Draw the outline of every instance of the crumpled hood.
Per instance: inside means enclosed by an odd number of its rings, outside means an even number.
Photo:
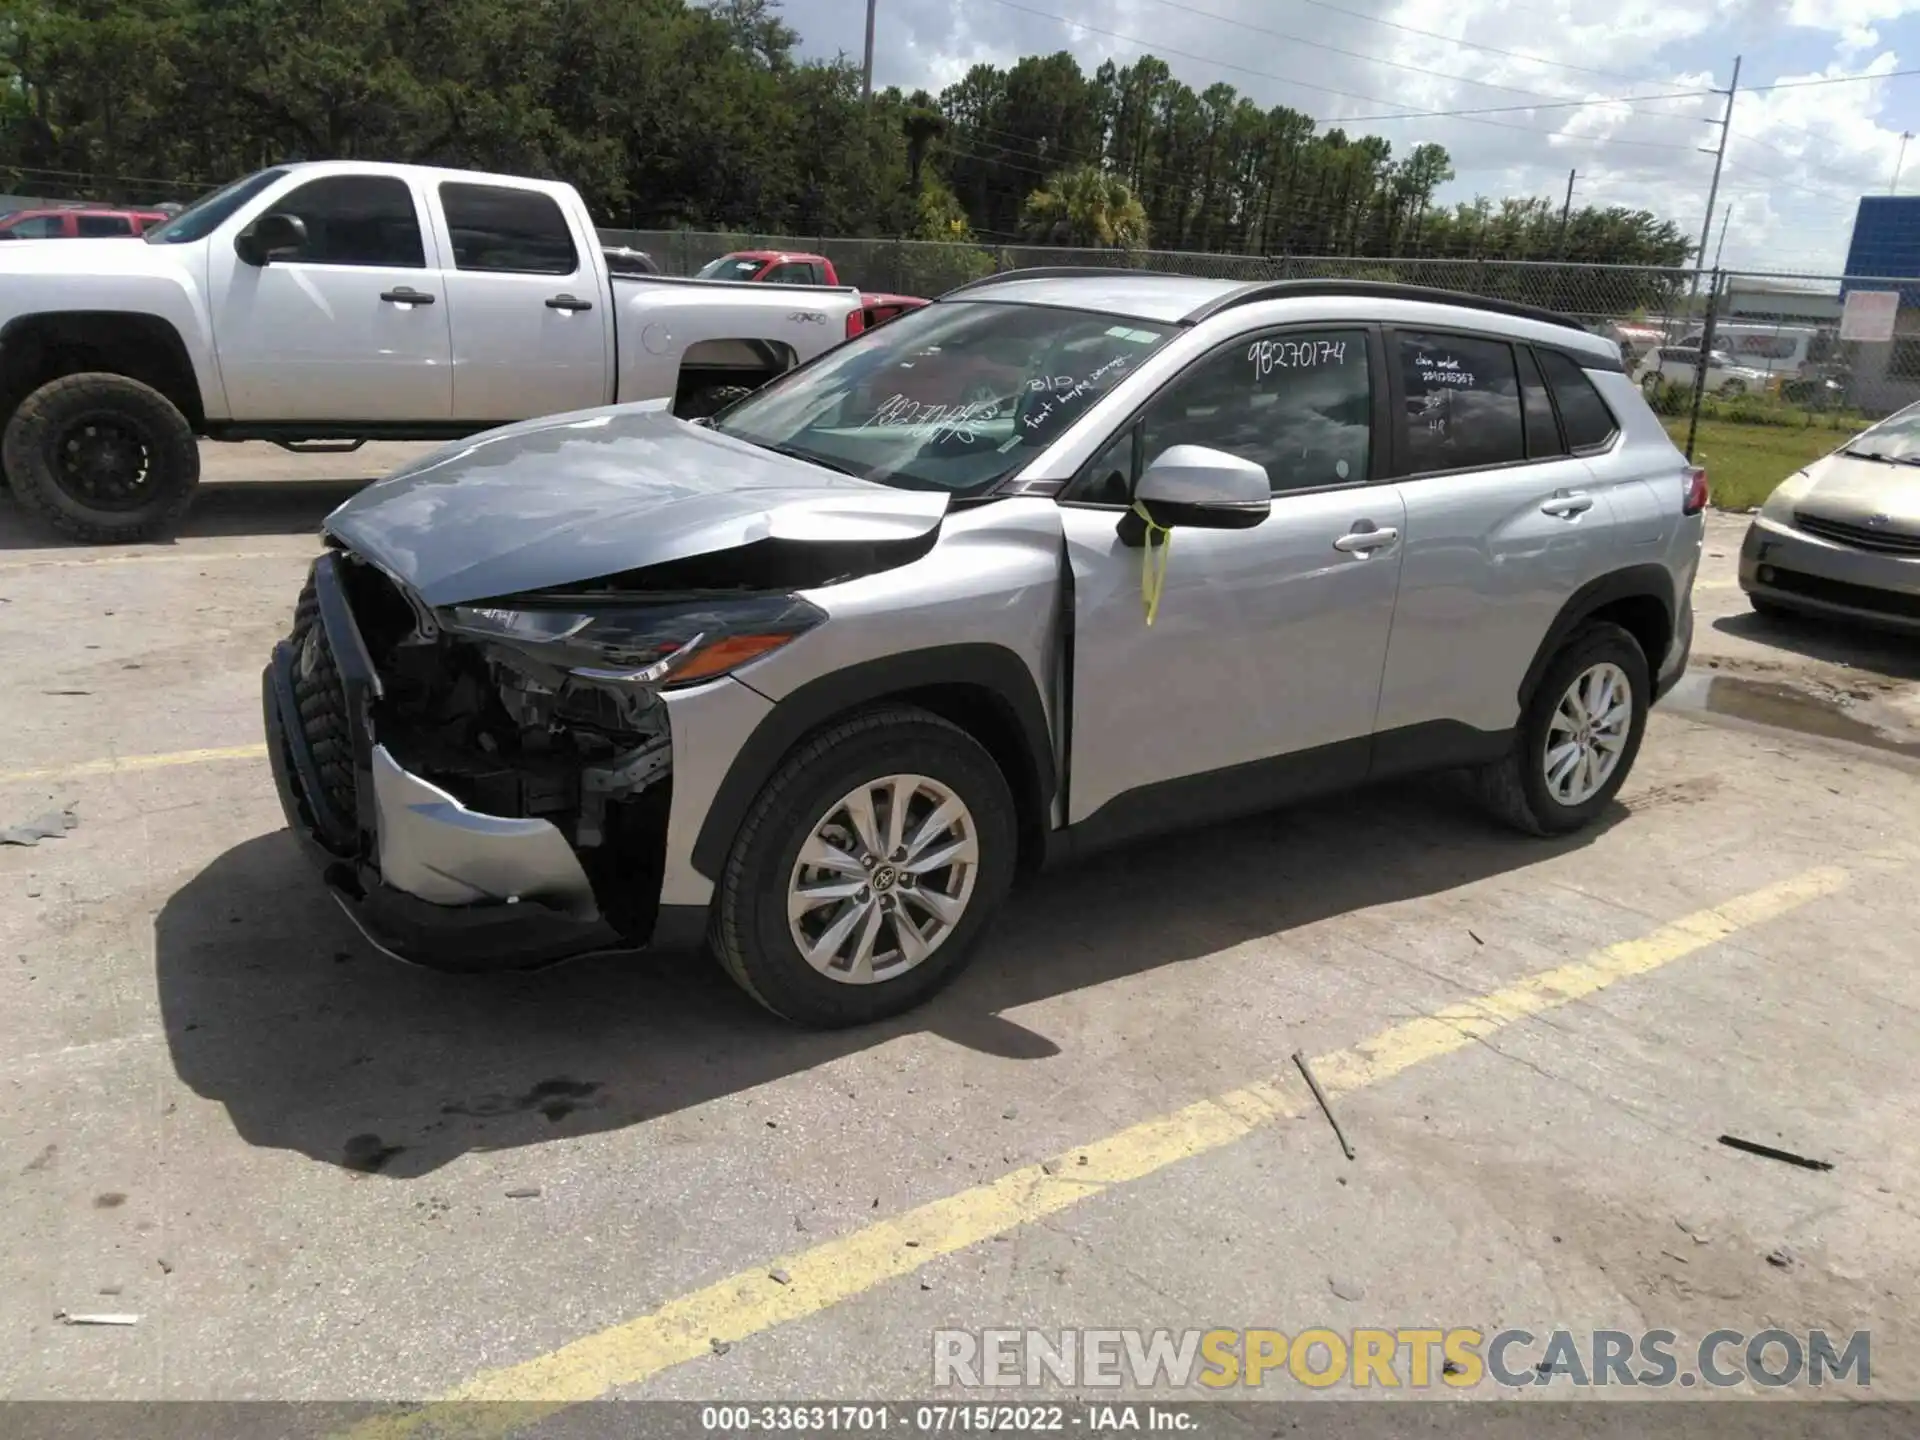
[[[867,543],[915,539],[939,527],[949,501],[944,493],[901,490],[834,473],[673,418],[654,405],[608,407],[523,422],[453,443],[392,473],[336,509],[325,522],[326,532],[408,585],[429,605],[438,606],[561,586],[766,540]]]
[[[1852,524],[1871,525],[1876,517],[1886,517],[1878,522],[1896,531],[1920,535],[1920,466],[1888,464],[1835,453],[1804,467],[1813,484],[1797,498],[1794,508],[1821,517]]]

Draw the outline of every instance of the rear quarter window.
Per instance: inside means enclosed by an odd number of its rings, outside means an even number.
[[[1618,423],[1605,401],[1581,367],[1567,356],[1553,351],[1540,351],[1539,361],[1555,399],[1569,447],[1576,452],[1606,446],[1618,431]]]

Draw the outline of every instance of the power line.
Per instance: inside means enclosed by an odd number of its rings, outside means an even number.
[[[1569,97],[1447,72],[1342,47],[1258,25],[1188,4],[1181,0],[1153,0],[1163,6],[1271,37],[1364,61],[1446,80],[1552,100],[1565,100]]]
[[[1456,37],[1387,20],[1323,0],[1299,0],[1304,4],[1408,33],[1442,41],[1458,46],[1542,65],[1638,84],[1647,82],[1644,78],[1553,60],[1543,57],[1481,44]]]
[[[998,4],[1042,18],[1142,47],[1149,51],[1169,54],[1208,65],[1371,104],[1388,105],[1394,102],[1377,97],[1325,86],[1162,45],[1146,39],[1072,19],[1011,0],[993,0]],[[1500,107],[1482,107],[1429,111],[1406,111],[1370,116],[1333,117],[1321,123],[1346,125],[1418,118],[1461,118],[1474,123],[1540,136],[1557,135],[1533,127],[1480,118],[1492,114],[1623,102],[1589,100]],[[1602,137],[1561,137],[1591,144],[1635,144],[1652,148],[1690,149],[1694,147]],[[1710,90],[1649,97],[1621,97],[1625,100],[1686,98],[1715,93]]]
[[[1820,77],[1802,80],[1775,82],[1771,84],[1745,87],[1744,92],[1749,94],[1843,83],[1867,82],[1920,75],[1920,67],[1882,72],[1866,72],[1850,75]]]

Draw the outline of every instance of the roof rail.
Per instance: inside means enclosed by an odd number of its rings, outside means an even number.
[[[942,299],[973,289],[1010,280],[1034,279],[1097,278],[1119,275],[1155,278],[1182,278],[1170,272],[1134,269],[1126,266],[1040,266],[1000,271],[966,282],[941,294]]]
[[[1450,305],[1523,318],[1591,334],[1590,328],[1565,314],[1518,302],[1432,287],[1373,280],[1307,279],[1248,283],[1199,307],[1184,318],[1189,325],[1226,310],[1263,300],[1323,296],[1362,296]]]

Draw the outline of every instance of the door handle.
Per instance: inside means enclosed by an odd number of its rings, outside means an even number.
[[[568,312],[588,311],[593,308],[591,302],[579,299],[566,292],[545,300],[545,306],[550,309]]]
[[[1344,553],[1368,554],[1377,549],[1385,548],[1397,542],[1399,532],[1393,528],[1374,528],[1363,530],[1354,530],[1339,537],[1333,543],[1333,548]]]
[[[1552,497],[1540,505],[1541,513],[1562,518],[1571,518],[1591,509],[1594,502],[1592,496],[1582,493],[1571,493]]]
[[[437,297],[403,286],[395,289],[382,292],[380,299],[390,303],[412,305],[432,305]]]

